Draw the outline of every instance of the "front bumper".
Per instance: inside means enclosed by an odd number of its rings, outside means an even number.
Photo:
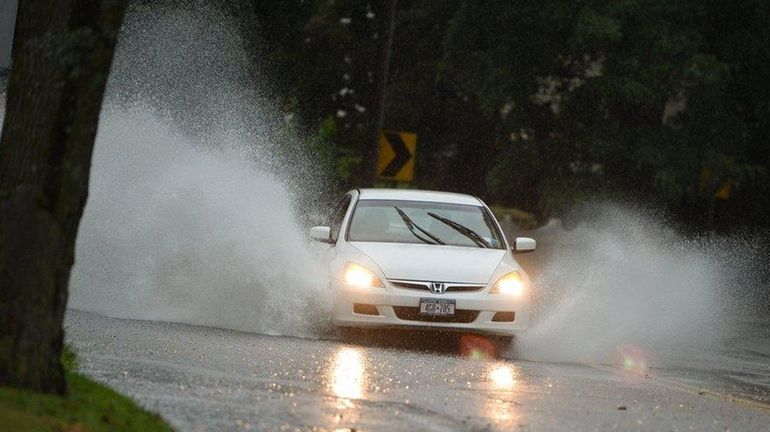
[[[368,327],[419,328],[435,330],[463,331],[477,333],[500,335],[512,335],[527,329],[529,318],[529,299],[527,293],[519,299],[497,294],[490,295],[486,291],[436,294],[421,290],[403,289],[394,287],[359,289],[349,287],[341,281],[332,281],[334,295],[333,324],[342,327]],[[452,319],[443,319],[448,322],[440,322],[418,315],[420,298],[452,299],[456,301],[456,316]],[[358,313],[354,311],[354,304],[376,306],[377,315]],[[513,321],[503,322],[493,321],[496,312],[515,312]]]

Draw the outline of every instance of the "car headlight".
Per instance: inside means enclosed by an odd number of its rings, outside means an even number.
[[[497,281],[493,286],[490,293],[499,294],[521,295],[524,291],[524,283],[518,272],[514,271],[505,275],[499,279]]]
[[[362,266],[352,262],[347,262],[343,271],[343,280],[349,285],[358,288],[380,287],[384,287],[382,281],[371,271]]]

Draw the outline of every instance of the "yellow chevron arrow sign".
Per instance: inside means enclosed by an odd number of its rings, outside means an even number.
[[[412,181],[414,170],[414,160],[416,149],[417,135],[409,132],[383,130],[380,135],[377,171],[379,178],[385,180],[391,180],[407,182]]]

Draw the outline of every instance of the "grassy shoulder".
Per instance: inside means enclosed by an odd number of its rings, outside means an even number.
[[[75,432],[111,431],[168,431],[172,430],[160,417],[144,410],[135,404],[132,400],[101,384],[95,382],[76,372],[75,358],[71,351],[67,350],[63,358],[70,393],[65,397],[38,394],[0,386],[0,424],[3,430],[18,431],[52,431]]]

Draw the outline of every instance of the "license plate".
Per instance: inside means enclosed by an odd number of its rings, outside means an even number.
[[[443,316],[451,316],[455,314],[455,310],[456,300],[451,299],[420,298],[420,315]]]

